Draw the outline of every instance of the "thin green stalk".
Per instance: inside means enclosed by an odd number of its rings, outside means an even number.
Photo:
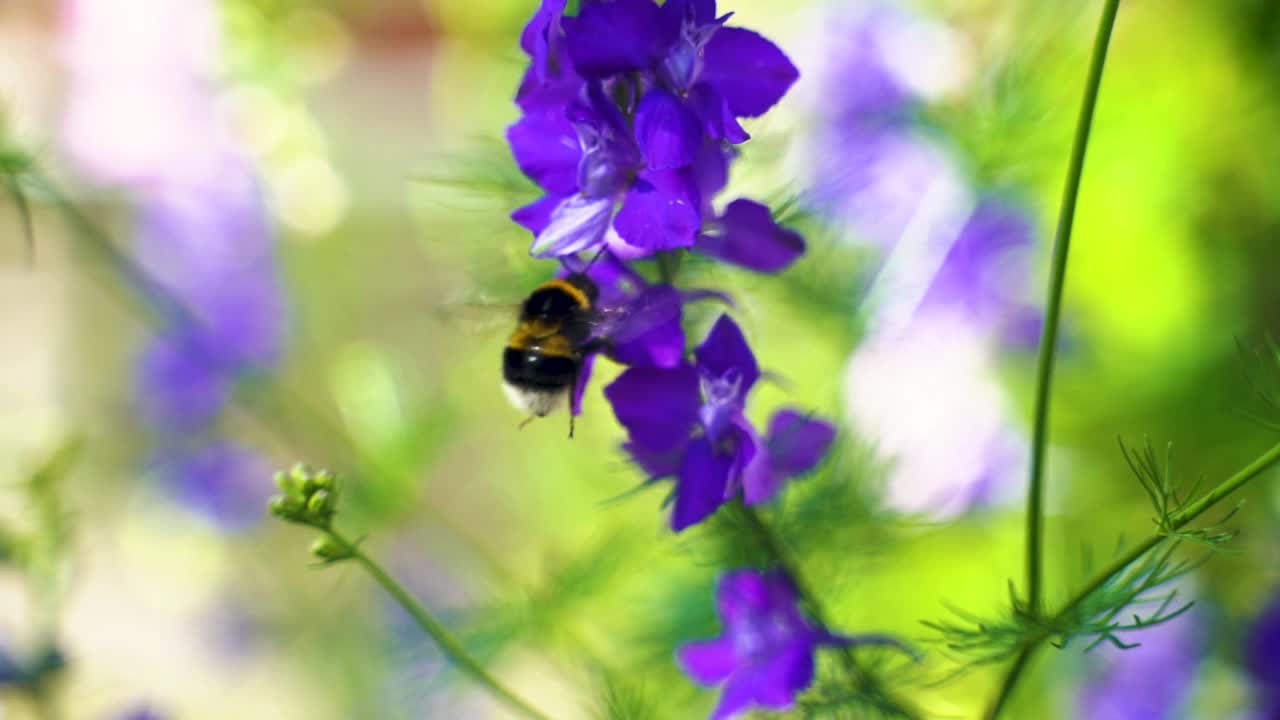
[[[1076,128],[1055,237],[1050,272],[1044,331],[1041,339],[1037,363],[1035,403],[1027,504],[1027,569],[1028,605],[1033,614],[1042,612],[1043,598],[1044,470],[1048,436],[1049,405],[1068,253],[1086,152],[1108,47],[1120,0],[1106,0],[1097,30],[1082,102]]]
[[[359,545],[348,540],[335,530],[327,529],[327,533],[332,540],[349,553],[351,559],[363,567],[398,603],[432,639],[446,656],[464,672],[519,714],[532,720],[549,720],[549,716],[542,713],[497,681],[425,607],[375,560],[360,549]]]
[[[1045,629],[1028,638],[1023,644],[985,717],[989,720],[995,720],[1006,703],[1031,656],[1050,636],[1049,628],[1058,626],[1095,592],[1145,555],[1170,538],[1169,534],[1158,532],[1148,537],[1096,574],[1055,613],[1048,617],[1042,625]],[[1200,500],[1171,518],[1172,529],[1177,530],[1191,523],[1225,498],[1280,462],[1280,443],[1278,443],[1204,495]]]
[[[988,720],[995,720],[1003,710],[1015,687],[1028,665],[1039,643],[1027,643],[1022,647],[1001,684],[1000,688],[984,716]]]

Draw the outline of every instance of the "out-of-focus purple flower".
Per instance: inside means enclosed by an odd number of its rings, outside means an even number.
[[[762,205],[738,200],[719,218],[710,203],[727,178],[727,155],[721,144],[747,140],[736,118],[762,114],[782,97],[799,74],[779,48],[750,30],[722,27],[728,16],[716,18],[714,0],[676,0],[659,6],[650,0],[618,0],[585,4],[577,17],[563,17],[564,0],[545,0],[524,30],[521,44],[532,60],[516,99],[525,114],[508,129],[508,139],[520,169],[548,192],[546,196],[514,212],[512,217],[536,236],[530,252],[537,256],[561,258],[606,247],[623,259],[644,257],[659,251],[695,246],[722,259],[768,273],[783,268],[804,251],[799,236],[778,226]]]
[[[113,720],[164,720],[167,716],[159,711],[149,704],[143,704],[123,711],[113,716]]]
[[[885,498],[886,505],[903,511],[923,513],[938,519],[951,517],[972,507],[1012,499],[1019,490],[1025,466],[1025,442],[1016,427],[1009,402],[994,368],[993,347],[981,329],[975,327],[960,313],[936,312],[915,317],[905,332],[868,337],[851,358],[846,371],[846,409],[852,426],[876,442],[878,450],[890,461]]]
[[[763,439],[744,415],[746,396],[761,374],[738,326],[727,316],[722,316],[696,351],[696,363],[667,368],[631,367],[604,390],[618,420],[628,431],[627,451],[652,479],[676,477],[675,501],[671,519],[672,529],[678,532],[709,517],[721,504],[741,492],[747,504],[765,503],[777,495],[786,480],[815,468],[835,436],[832,425],[786,409],[774,415],[767,434]]]
[[[1128,634],[1120,639],[1128,643],[1141,643],[1136,647],[1124,650],[1107,645],[1092,651],[1086,658],[1101,658],[1091,676],[1079,690],[1075,716],[1081,720],[1167,720],[1181,716],[1177,713],[1190,696],[1191,686],[1201,659],[1202,649],[1193,612],[1189,612],[1155,627]]]
[[[270,492],[262,483],[262,478],[270,475],[271,467],[262,457],[241,445],[228,441],[194,442],[192,447],[182,447],[183,437],[172,438],[159,452],[155,470],[186,505],[223,527],[231,529],[244,528],[258,521]]]
[[[764,572],[747,569],[727,573],[720,579],[716,604],[723,624],[723,634],[715,639],[688,643],[678,649],[677,659],[684,672],[699,683],[724,686],[719,702],[710,717],[714,720],[733,717],[755,706],[779,710],[791,708],[796,696],[811,684],[814,676],[815,654],[820,647],[866,644],[896,644],[892,639],[875,635],[848,637],[839,636],[811,622],[800,610],[797,591],[791,581],[781,569]]]
[[[1252,624],[1244,648],[1244,664],[1254,683],[1256,701],[1255,705],[1259,720],[1280,718],[1280,592],[1276,592]]]
[[[246,472],[260,472],[250,454],[219,439],[215,427],[235,383],[246,372],[270,369],[280,354],[285,320],[275,261],[274,237],[251,164],[243,155],[222,112],[215,75],[219,49],[217,12],[210,0],[184,3],[180,10],[162,0],[116,3],[105,0],[65,0],[66,52],[72,71],[65,127],[67,150],[93,179],[127,189],[137,206],[135,257],[151,291],[158,291],[182,308],[176,313],[171,302],[161,307],[164,322],[141,356],[136,387],[139,403],[157,438],[157,469],[179,496],[216,520],[240,526],[248,516],[259,517],[260,499],[245,494]]]

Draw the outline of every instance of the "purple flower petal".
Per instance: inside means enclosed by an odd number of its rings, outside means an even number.
[[[531,254],[537,257],[551,257],[574,254],[598,247],[603,241],[613,209],[614,201],[613,197],[589,198],[579,195],[573,195],[562,201],[551,213],[548,224],[538,234],[530,250]]]
[[[710,716],[710,720],[726,720],[735,716],[755,703],[756,688],[762,681],[755,668],[749,666],[738,670],[728,679],[717,705]]]
[[[920,304],[919,312],[941,309],[960,308],[979,323],[993,324],[1016,313],[1026,301],[1025,292],[1031,250],[1035,237],[1034,226],[1027,212],[996,199],[986,199],[978,205],[955,238]]]
[[[582,400],[591,376],[596,356],[596,353],[590,353],[584,358],[576,378],[576,381],[571,398],[570,411],[573,416],[581,415]]]
[[[187,334],[178,338],[168,337],[156,338],[144,354],[139,365],[139,396],[143,413],[154,426],[167,429],[181,428],[194,429],[206,424],[219,414],[227,402],[230,386],[226,368],[221,367],[202,344]]]
[[[262,458],[246,449],[228,442],[220,442],[213,445],[192,450],[180,450],[174,456],[163,458],[159,470],[172,484],[186,504],[223,528],[238,529],[247,527],[263,517],[262,508],[269,493],[261,481],[271,470]]]
[[[710,200],[726,186],[728,179],[728,166],[733,151],[725,148],[718,142],[705,142],[689,171],[700,199],[700,215],[709,216],[713,214]]]
[[[757,571],[748,569],[726,573],[720,580],[717,592],[717,608],[728,629],[735,630],[740,624],[754,616],[768,611],[772,595],[769,581]]]
[[[728,315],[721,315],[704,342],[695,349],[698,369],[703,376],[717,379],[732,378],[737,382],[737,391],[735,397],[740,405],[745,398],[747,393],[758,379],[760,374],[755,358],[739,327]]]
[[[757,673],[758,683],[755,688],[754,699],[760,705],[777,709],[786,709],[792,705],[797,694],[810,686],[814,675],[814,649],[812,645],[799,639],[787,650],[767,660]]]
[[[507,129],[507,138],[516,161],[523,173],[528,176],[550,193],[566,195],[576,192],[578,188],[578,169],[582,154],[577,130],[561,112],[537,112],[526,114]]]
[[[726,501],[725,492],[733,457],[716,453],[704,437],[689,442],[677,480],[675,503],[671,518],[672,531],[679,532],[709,517]]]
[[[1270,600],[1253,623],[1244,648],[1244,665],[1264,692],[1276,700],[1280,700],[1280,593],[1276,593]]]
[[[767,453],[758,453],[751,462],[746,465],[742,475],[743,502],[747,505],[756,505],[771,501],[783,487],[787,479],[786,475],[776,470],[770,463]]]
[[[683,460],[683,447],[665,450],[650,450],[634,443],[624,443],[623,448],[629,455],[646,473],[650,480],[674,476],[678,473]]]
[[[700,400],[696,370],[690,367],[685,366],[669,369],[647,368],[630,368],[605,388],[604,392],[618,420],[628,431],[632,444],[647,450],[661,451],[677,448],[686,442],[696,420]]]
[[[835,437],[835,428],[828,422],[818,419],[814,419],[793,410],[780,410],[771,418],[766,443],[769,462],[776,471],[792,476],[807,472],[815,467],[826,453]]]
[[[737,199],[730,203],[719,222],[719,231],[714,234],[704,234],[699,237],[697,248],[703,253],[760,272],[777,272],[786,268],[805,252],[805,242],[801,235],[776,224],[766,206],[747,199]]]
[[[667,0],[661,7],[664,22],[674,30],[678,30],[686,20],[692,21],[695,25],[706,25],[712,23],[716,20],[716,0]]]
[[[799,76],[798,70],[778,47],[755,32],[739,28],[721,28],[712,38],[705,48],[705,60],[701,79],[714,87],[728,102],[730,108],[735,115],[753,117],[761,115],[778,102]]]
[[[566,0],[543,0],[521,33],[520,46],[531,58],[533,68],[545,76],[549,42],[548,34],[560,20],[566,5]]]
[[[681,321],[682,299],[680,292],[668,285],[657,285],[646,289],[625,305],[618,309],[619,319],[607,329],[606,337],[614,343],[609,355],[619,363],[628,365],[673,368],[682,362],[685,350],[685,340]]]
[[[550,224],[552,215],[556,208],[568,198],[562,196],[546,195],[531,203],[515,210],[511,215],[512,220],[531,231],[536,237]]]
[[[677,651],[677,659],[684,672],[698,682],[705,684],[716,684],[728,678],[739,663],[731,637],[726,636],[721,638],[687,643]]]
[[[638,180],[633,188],[626,194],[623,204],[614,221],[614,228],[622,239],[631,246],[656,251],[692,246],[701,223],[699,209],[700,204],[687,175],[676,171],[665,170],[648,173]]]
[[[664,26],[659,8],[652,0],[610,0],[602,2],[585,3],[577,17],[563,19],[568,51],[576,70],[586,78],[600,78],[617,73],[645,69],[656,61],[670,39],[670,33]]]
[[[640,150],[650,170],[661,170],[679,168],[691,164],[702,144],[702,132],[698,119],[682,101],[662,88],[654,88],[645,94],[637,109],[635,119],[635,134]]]
[[[689,92],[689,101],[706,135],[713,139],[723,139],[734,144],[739,144],[749,139],[750,135],[742,128],[730,107],[727,99],[708,83],[699,83]]]

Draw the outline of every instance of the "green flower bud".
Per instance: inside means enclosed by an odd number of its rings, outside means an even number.
[[[307,508],[308,512],[314,515],[321,516],[331,513],[333,509],[334,501],[333,495],[328,491],[323,489],[319,489],[312,493],[307,502]]]
[[[330,562],[347,559],[351,557],[349,549],[344,545],[339,543],[329,536],[325,535],[317,538],[312,544],[309,551],[316,557],[322,560]]]
[[[280,517],[285,517],[287,512],[288,501],[286,497],[280,495],[271,497],[268,503],[268,510],[273,516]]]
[[[329,490],[331,491],[336,488],[336,479],[333,473],[327,469],[319,469],[312,477],[312,482],[317,489]]]

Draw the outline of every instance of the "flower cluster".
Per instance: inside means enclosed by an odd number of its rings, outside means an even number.
[[[726,26],[730,15],[716,16],[715,0],[671,0],[659,6],[652,0],[617,0],[584,3],[577,17],[565,17],[565,0],[545,0],[522,34],[521,44],[532,60],[515,100],[524,114],[507,132],[511,148],[521,169],[545,190],[546,196],[516,211],[512,218],[535,234],[531,252],[536,256],[558,258],[605,249],[624,259],[646,258],[666,249],[691,248],[724,261],[765,272],[782,270],[804,252],[802,237],[775,224],[766,206],[741,197],[717,213],[711,201],[726,184],[734,145],[749,139],[738,119],[760,116],[777,103],[798,77],[798,71],[776,45],[750,30]]]
[[[795,409],[777,410],[763,434],[748,419],[746,399],[763,374],[741,330],[729,316],[722,314],[690,358],[682,325],[682,307],[690,301],[723,294],[677,289],[668,267],[660,284],[649,283],[632,265],[647,259],[668,260],[674,251],[694,251],[718,261],[766,273],[783,271],[805,252],[804,238],[776,222],[767,206],[743,197],[718,206],[716,196],[726,187],[736,146],[750,139],[740,120],[760,116],[781,100],[799,74],[780,48],[753,31],[728,25],[731,14],[719,15],[713,0],[585,0],[575,16],[566,15],[566,0],[544,0],[522,33],[521,45],[532,60],[515,97],[523,115],[507,132],[519,168],[546,191],[542,198],[513,212],[513,219],[534,234],[531,255],[560,260],[566,275],[587,279],[598,292],[595,312],[602,318],[573,390],[570,410],[576,415],[598,350],[628,367],[604,392],[628,438],[622,448],[652,481],[675,479],[671,526],[677,533],[705,520],[731,499],[753,506],[777,498],[787,481],[818,466],[836,436],[832,424]],[[813,654],[818,647],[856,643],[823,630],[802,615],[796,590],[784,572],[740,570],[725,575],[719,596],[727,633],[719,640],[687,645],[679,661],[696,681],[728,683],[715,717],[728,717],[755,705],[786,708],[813,679]]]

